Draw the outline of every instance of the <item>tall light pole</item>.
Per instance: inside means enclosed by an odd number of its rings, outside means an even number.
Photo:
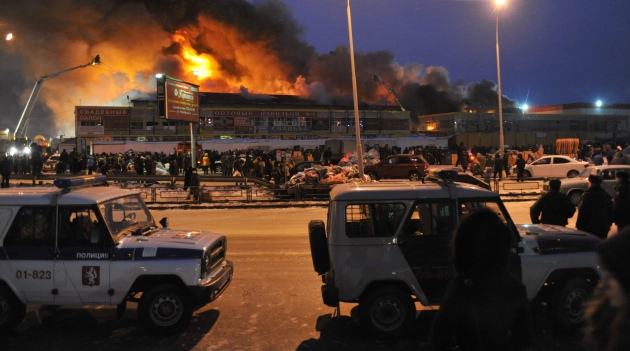
[[[363,155],[361,142],[360,137],[360,124],[358,104],[358,98],[356,76],[353,41],[352,28],[351,13],[350,4],[350,0],[347,0],[347,16],[349,36],[351,62],[352,80],[353,91],[354,109],[355,132],[356,136],[356,149],[358,161],[358,166],[359,176],[361,180],[364,180],[363,163]]]
[[[500,60],[499,37],[499,10],[502,5],[507,1],[505,0],[496,0],[496,57],[497,63],[498,91],[497,89],[498,97],[499,121],[499,135],[500,133],[499,142],[500,142],[499,151],[502,157],[504,154],[504,142],[503,121],[502,100],[501,79]]]

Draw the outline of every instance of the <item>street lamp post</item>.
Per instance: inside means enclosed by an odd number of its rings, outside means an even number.
[[[496,53],[497,67],[498,87],[497,91],[498,95],[499,124],[499,151],[502,156],[504,155],[504,142],[503,121],[502,100],[501,79],[500,60],[499,37],[499,10],[500,6],[504,4],[506,0],[496,0],[496,6],[497,4],[496,13]]]
[[[362,181],[364,180],[363,159],[363,153],[361,141],[360,136],[360,125],[358,103],[358,94],[357,89],[356,74],[353,43],[352,24],[351,17],[350,0],[347,0],[347,16],[349,37],[350,51],[353,90],[354,110],[355,131],[356,137],[356,148],[358,163],[358,170],[359,176]]]

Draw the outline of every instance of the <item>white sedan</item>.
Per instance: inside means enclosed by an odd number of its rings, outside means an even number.
[[[578,161],[570,157],[561,155],[548,155],[540,158],[525,166],[524,175],[527,178],[573,178],[578,176],[590,163],[586,161]]]

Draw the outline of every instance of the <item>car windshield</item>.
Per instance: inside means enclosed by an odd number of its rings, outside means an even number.
[[[598,172],[597,168],[593,167],[588,167],[584,169],[579,176],[581,178],[588,178],[589,176],[589,175],[593,174],[597,175],[598,173]]]
[[[125,197],[118,198],[99,204],[99,209],[109,229],[113,236],[117,236],[130,233],[139,228],[150,226],[155,226],[155,222],[149,210],[141,199],[136,193]]]

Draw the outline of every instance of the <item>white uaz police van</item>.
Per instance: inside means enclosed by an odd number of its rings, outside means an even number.
[[[359,303],[357,316],[362,324],[374,335],[385,338],[397,336],[409,329],[416,317],[415,300],[425,306],[438,306],[443,298],[448,283],[453,274],[451,245],[452,235],[460,219],[475,208],[487,207],[497,213],[513,232],[513,254],[510,260],[510,269],[518,276],[522,277],[529,299],[546,303],[551,316],[557,325],[572,329],[583,322],[584,305],[599,278],[597,256],[593,249],[601,240],[587,233],[559,226],[522,224],[514,225],[498,194],[476,186],[445,181],[431,183],[398,181],[387,182],[348,183],[336,186],[331,192],[326,227],[321,219],[309,222],[309,235],[314,269],[323,277],[322,295],[325,305],[339,308],[340,302]],[[457,173],[442,171],[440,176],[451,179]]]
[[[160,221],[164,228],[158,228],[150,212],[138,193],[113,187],[83,185],[105,181],[105,176],[71,178],[54,181],[59,188],[44,187],[12,188],[0,190],[0,332],[7,331],[18,325],[25,315],[26,305],[35,304],[58,305],[117,305],[119,317],[124,313],[127,301],[137,302],[140,321],[152,331],[163,334],[181,331],[187,327],[194,309],[208,304],[224,292],[232,280],[233,264],[226,259],[227,242],[225,236],[208,232],[169,229],[166,218]]]

